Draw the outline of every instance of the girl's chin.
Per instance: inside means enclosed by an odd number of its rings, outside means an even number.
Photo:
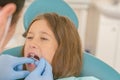
[[[31,72],[37,67],[35,66],[37,65],[33,64],[29,63],[31,64],[26,64],[26,69]]]

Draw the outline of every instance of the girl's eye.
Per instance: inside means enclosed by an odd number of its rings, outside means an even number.
[[[29,39],[33,39],[33,37],[29,36],[25,38]]]
[[[49,40],[47,38],[43,37],[39,38],[42,40]]]

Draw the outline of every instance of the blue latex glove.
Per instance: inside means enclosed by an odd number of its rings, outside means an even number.
[[[31,63],[35,62],[31,59],[26,58],[22,57],[15,57],[8,55],[0,55],[0,80],[14,80],[26,77],[30,72],[29,71],[25,71],[21,70],[20,66],[25,63]]]
[[[28,75],[25,79],[26,80],[53,80],[52,67],[51,66],[45,59],[41,58],[38,65],[37,64],[37,68]]]

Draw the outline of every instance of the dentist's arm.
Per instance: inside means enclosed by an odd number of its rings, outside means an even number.
[[[37,67],[37,68],[26,77],[25,80],[53,80],[52,67],[51,66],[45,59],[41,58]]]
[[[29,71],[24,71],[19,68],[19,66],[20,66],[25,63],[31,63],[35,62],[31,59],[26,58],[22,57],[23,58],[19,57],[15,57],[8,55],[0,55],[0,80],[14,80],[24,78],[29,74]]]

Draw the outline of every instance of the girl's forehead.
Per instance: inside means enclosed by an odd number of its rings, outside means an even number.
[[[45,34],[53,37],[54,35],[54,34],[50,27],[47,23],[46,20],[36,20],[38,21],[34,21],[31,25],[29,31],[28,29],[28,33],[31,33],[34,34],[32,33],[37,34]]]
[[[42,29],[45,30],[43,29],[47,30],[51,30],[51,27],[45,19],[40,19],[42,20],[37,20],[33,22],[30,26],[30,29],[29,30],[36,29],[40,30],[38,29]]]

